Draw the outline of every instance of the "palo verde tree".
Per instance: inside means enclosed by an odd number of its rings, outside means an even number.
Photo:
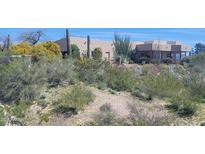
[[[129,56],[129,51],[130,53],[132,48],[131,47],[130,37],[128,36],[122,36],[118,34],[116,34],[115,33],[113,42],[115,49],[115,51],[117,55],[120,59],[121,62],[121,60],[125,61],[123,60],[128,60]]]
[[[22,37],[23,41],[29,42],[32,46],[33,45],[37,44],[40,40],[44,33],[40,30],[36,30],[38,31],[30,32],[29,32],[22,34],[21,39]]]

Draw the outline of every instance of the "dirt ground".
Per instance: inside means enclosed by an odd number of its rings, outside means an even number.
[[[112,94],[107,90],[100,90],[96,88],[92,87],[90,88],[95,96],[95,100],[88,105],[83,109],[84,110],[79,111],[77,115],[74,115],[68,118],[63,117],[63,116],[59,117],[53,116],[50,118],[49,122],[44,124],[45,125],[60,126],[66,125],[70,126],[81,125],[86,125],[87,122],[92,121],[92,120],[97,113],[98,115],[100,111],[99,108],[106,103],[107,104],[109,104],[116,115],[121,118],[126,118],[130,115],[130,110],[129,105],[132,104],[136,105],[138,108],[142,108],[149,112],[153,115],[158,114],[166,115],[171,116],[175,118],[172,113],[169,113],[165,106],[168,104],[164,101],[156,99],[150,102],[150,101],[145,102],[140,100],[135,97],[131,96],[131,94],[126,92],[116,92],[116,94]],[[59,90],[57,96],[59,93],[59,91],[63,92],[68,88],[64,88],[64,89]],[[54,92],[52,93],[56,93],[56,88]],[[55,96],[52,94],[50,94],[50,96]]]
[[[181,118],[172,112],[171,112],[165,107],[168,103],[164,100],[161,100],[156,98],[151,101],[143,101],[133,96],[127,92],[118,92],[112,93],[108,90],[101,90],[94,87],[89,87],[94,95],[94,101],[87,105],[83,110],[79,111],[77,115],[72,115],[71,117],[57,116],[53,114],[49,117],[49,121],[47,123],[43,123],[39,124],[39,112],[44,113],[49,113],[51,110],[51,103],[59,98],[61,94],[66,92],[72,88],[68,86],[65,87],[52,88],[48,90],[45,90],[44,95],[45,95],[45,99],[50,105],[43,109],[36,104],[32,105],[28,115],[29,125],[36,125],[59,126],[74,126],[85,125],[93,120],[96,115],[100,113],[100,107],[105,104],[110,104],[112,110],[116,115],[117,117],[125,119],[129,116],[131,112],[130,105],[135,105],[138,109],[142,109],[145,115],[151,118],[155,117],[153,116],[167,117],[171,118],[169,125],[178,126],[185,126],[199,125],[205,118],[205,106],[203,105],[197,114],[191,118]]]

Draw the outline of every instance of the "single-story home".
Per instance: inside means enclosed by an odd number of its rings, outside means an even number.
[[[102,50],[102,58],[109,60],[109,61],[114,59],[114,46],[112,42],[110,41],[104,41],[95,39],[91,39],[90,42],[90,49],[91,53],[93,52],[95,48],[101,48]],[[87,38],[75,37],[70,37],[70,44],[75,44],[79,47],[80,51],[80,55],[82,56],[87,54]],[[67,50],[66,38],[64,38],[57,41],[56,42],[60,47],[62,52],[66,52]]]
[[[135,58],[138,59],[145,57],[152,59],[162,60],[163,59],[170,58],[174,61],[176,62],[181,60],[184,57],[189,55],[192,49],[191,46],[184,44],[179,41],[169,41],[157,40],[154,40],[150,41],[146,41],[141,44],[137,44],[135,49],[136,53]]]

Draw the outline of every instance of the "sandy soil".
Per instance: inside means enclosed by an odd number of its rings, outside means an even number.
[[[125,118],[129,116],[130,112],[129,104],[134,104],[138,106],[136,107],[143,108],[147,111],[149,111],[153,114],[169,114],[165,108],[166,102],[159,100],[156,99],[151,102],[146,102],[138,100],[137,98],[130,95],[129,93],[125,92],[120,92],[116,94],[112,94],[108,91],[106,90],[104,91],[91,87],[91,89],[95,96],[95,100],[84,108],[84,110],[78,112],[78,114],[68,118],[62,117],[52,117],[49,122],[44,125],[60,125],[58,126],[67,125],[84,125],[88,122],[92,121],[92,120],[96,114],[99,114],[99,108],[104,104],[110,104],[113,112],[115,112],[116,115],[121,118]]]

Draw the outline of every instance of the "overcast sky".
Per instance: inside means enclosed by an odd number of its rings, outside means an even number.
[[[106,40],[112,40],[114,35],[114,33],[119,33],[121,34],[130,36],[131,40],[136,41],[141,41],[157,39],[164,40],[178,40],[182,41],[182,42],[190,45],[193,47],[195,43],[202,42],[200,43],[205,43],[205,28],[201,29],[193,28],[70,28],[69,30],[71,34],[71,36],[86,37],[88,34],[92,38]],[[39,29],[29,28],[0,28],[0,37],[6,36],[6,35],[10,34],[14,42],[17,42],[22,34],[26,32],[35,31]],[[54,40],[52,41],[65,37],[65,28],[41,28],[45,35],[43,37],[41,41]]]

